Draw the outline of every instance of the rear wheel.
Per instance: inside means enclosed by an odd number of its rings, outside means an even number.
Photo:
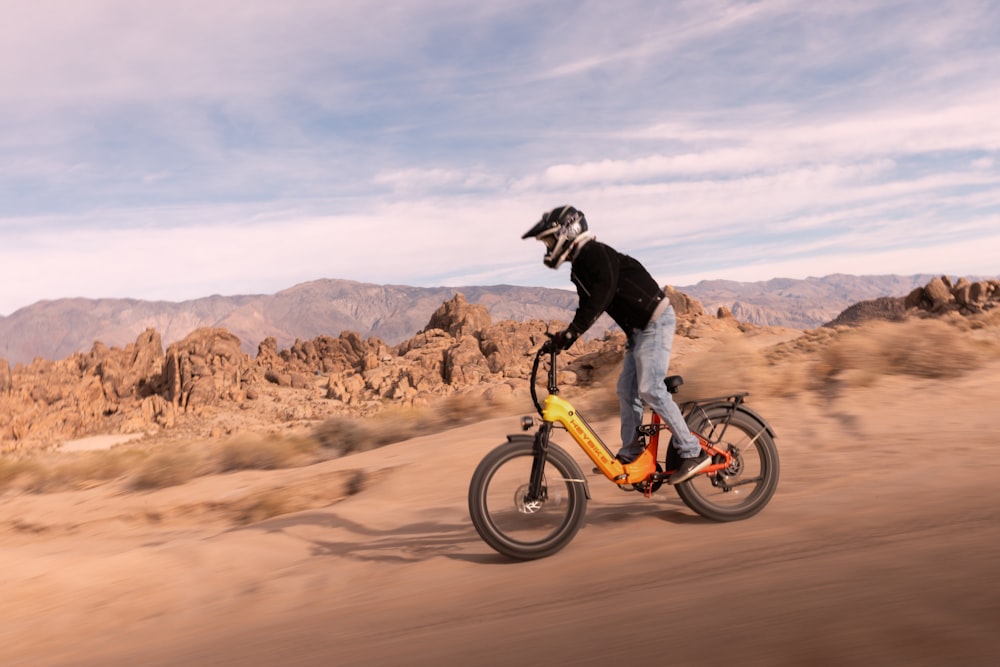
[[[549,443],[540,492],[536,498],[529,497],[529,482],[534,456],[534,442],[526,438],[504,444],[494,449],[481,461],[472,478],[469,491],[469,506],[472,522],[482,539],[496,551],[511,558],[525,560],[546,557],[558,551],[571,541],[584,522],[587,499],[586,481],[576,462],[562,449],[553,443]]]
[[[778,454],[772,436],[758,419],[738,409],[726,424],[728,406],[720,405],[695,413],[689,422],[689,427],[732,456],[732,462],[727,468],[714,473],[697,475],[674,487],[685,505],[702,516],[717,521],[733,521],[751,517],[764,508],[776,490],[779,474]],[[724,459],[717,455],[717,463]]]

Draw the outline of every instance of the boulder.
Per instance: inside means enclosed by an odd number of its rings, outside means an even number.
[[[205,407],[217,404],[222,399],[241,400],[245,397],[241,385],[244,372],[249,365],[249,359],[240,349],[240,339],[224,329],[204,328],[193,332],[181,341],[170,346],[167,351],[162,373],[164,398],[172,403],[180,412],[198,411]]]
[[[142,397],[155,393],[159,388],[160,375],[165,358],[160,336],[154,329],[148,329],[137,337],[136,341],[123,349],[107,348],[98,342],[94,344],[90,354],[84,363],[85,368],[93,366],[104,387],[108,400],[117,401],[135,396]]]
[[[1000,306],[1000,280],[994,279],[971,281],[963,276],[952,282],[946,275],[932,280],[924,287],[914,289],[904,300],[904,306],[907,312],[921,317],[938,316],[951,314],[969,316],[976,315]]]
[[[924,288],[924,294],[931,304],[931,310],[940,310],[950,302],[954,300],[951,290],[950,282],[945,275],[944,277],[932,279]]]
[[[478,341],[472,336],[462,336],[457,342],[446,351],[442,368],[442,380],[449,385],[471,385],[478,384],[486,377],[491,375],[490,367],[486,359],[481,352]]]
[[[926,295],[924,287],[916,287],[904,298],[904,307],[906,310],[915,309],[920,309],[929,308],[932,302],[928,296]]]
[[[510,378],[526,378],[530,369],[531,356],[541,345],[545,339],[546,324],[539,321],[520,323],[506,320],[497,323],[480,332],[480,350],[491,373]],[[577,349],[584,341],[577,341],[570,351]],[[564,327],[567,323],[557,322],[555,328]]]
[[[968,303],[979,305],[983,304],[990,298],[990,284],[985,281],[978,281],[970,284],[967,296]]]
[[[671,303],[678,318],[691,317],[701,317],[704,313],[704,307],[700,302],[666,284],[662,289]]]

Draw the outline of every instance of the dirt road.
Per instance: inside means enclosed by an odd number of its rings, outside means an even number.
[[[3,504],[24,514],[24,524],[39,529],[1,532],[6,574],[0,586],[0,665],[508,665],[512,664],[845,665],[994,665],[1000,648],[1000,472],[994,411],[1000,396],[995,372],[965,377],[946,394],[935,381],[892,381],[820,404],[814,397],[794,397],[754,404],[776,428],[783,472],[777,495],[761,515],[744,522],[718,525],[695,516],[667,486],[649,500],[592,476],[587,524],[567,549],[541,562],[512,563],[494,554],[479,540],[468,520],[465,493],[474,464],[516,426],[513,419],[492,421],[314,466],[316,474],[356,468],[389,471],[362,492],[327,508],[288,515],[239,529],[175,517],[151,524],[127,514],[88,522],[86,516],[121,501],[104,489]],[[191,487],[188,494],[223,496],[251,478],[241,473]],[[74,511],[80,514],[74,530],[52,528]]]

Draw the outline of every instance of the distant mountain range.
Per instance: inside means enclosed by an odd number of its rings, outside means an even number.
[[[347,280],[325,279],[300,284],[272,295],[213,296],[182,302],[77,298],[42,301],[0,318],[0,356],[13,364],[29,362],[36,357],[56,360],[90,349],[96,340],[110,346],[124,346],[149,327],[158,330],[165,345],[180,339],[199,327],[225,328],[240,338],[245,352],[255,355],[260,341],[274,336],[280,348],[323,335],[338,336],[343,330],[380,338],[390,344],[401,342],[425,327],[433,311],[460,291],[470,303],[486,305],[495,321],[509,319],[520,321],[532,319],[569,321],[577,303],[574,290],[504,285],[429,288],[361,283]],[[700,301],[711,315],[721,306],[729,308],[737,319],[763,325],[807,329],[821,326],[855,303],[884,296],[903,296],[935,276],[927,274],[908,276],[854,276],[840,274],[802,280],[784,279],[745,283],[717,279],[675,288]],[[598,323],[602,332],[611,322]]]
[[[832,321],[842,311],[858,302],[884,297],[904,297],[917,287],[923,286],[936,276],[932,274],[920,274],[908,276],[890,275],[877,275],[859,276],[840,274],[833,274],[821,278],[791,279],[777,278],[766,281],[746,283],[722,280],[701,281],[697,285],[676,288],[701,302],[709,313],[713,313],[720,306],[729,307],[736,319],[764,326],[774,326],[804,329],[812,329]]]

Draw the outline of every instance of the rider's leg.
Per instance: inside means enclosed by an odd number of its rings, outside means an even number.
[[[681,458],[698,458],[702,453],[698,440],[693,436],[680,411],[663,382],[668,370],[677,318],[672,307],[668,307],[658,320],[649,323],[645,330],[634,332],[632,339],[632,349],[639,397],[663,418],[673,433],[673,442]]]
[[[627,346],[624,356],[622,369],[618,379],[616,391],[620,404],[621,436],[622,446],[626,446],[636,438],[637,428],[641,425],[643,416],[643,405],[638,392],[635,360],[631,343]]]
[[[621,434],[622,446],[616,456],[622,463],[627,464],[632,462],[640,456],[645,449],[646,443],[644,439],[640,438],[637,429],[642,423],[644,407],[638,392],[635,355],[634,357],[631,341],[626,349],[624,357],[622,370],[618,380],[617,393],[620,404]]]

